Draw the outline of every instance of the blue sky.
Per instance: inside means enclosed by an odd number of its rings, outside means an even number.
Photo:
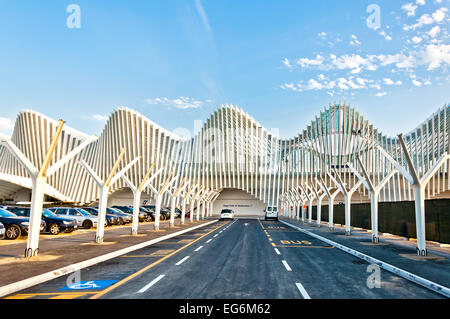
[[[369,1],[323,1],[242,1],[232,0],[110,1],[96,0],[44,1],[0,0],[0,132],[10,135],[16,114],[23,109],[33,109],[51,117],[65,119],[68,125],[87,133],[101,133],[106,118],[117,106],[126,106],[138,111],[170,131],[181,127],[193,130],[195,120],[204,120],[219,105],[228,103],[241,107],[268,129],[278,128],[282,138],[297,135],[324,107],[335,102],[345,102],[357,107],[373,124],[389,135],[410,131],[437,109],[450,102],[450,75],[449,0]],[[74,3],[80,7],[81,28],[68,28],[66,8]],[[377,4],[380,14],[380,24],[376,27],[367,23],[367,19],[374,11],[367,12],[367,6]]]

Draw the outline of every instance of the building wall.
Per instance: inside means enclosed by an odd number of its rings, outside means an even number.
[[[244,216],[262,216],[264,215],[263,211],[266,205],[262,201],[257,199],[250,194],[244,191],[236,189],[224,189],[214,203],[213,210],[213,216],[218,216],[223,208],[227,208],[232,209],[235,213],[235,217]]]

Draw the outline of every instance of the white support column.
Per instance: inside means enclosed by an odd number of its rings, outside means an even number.
[[[193,220],[193,200],[195,195],[192,195],[195,190],[198,186],[196,183],[194,186],[193,184],[189,190],[188,190],[183,198],[183,207],[182,212],[181,223],[183,224],[185,223],[185,219],[186,205],[188,199],[189,201],[189,199],[192,194],[190,205],[190,222],[194,221]]]
[[[125,153],[126,148],[123,148],[121,153],[115,163],[115,164],[106,181],[103,181],[85,161],[82,160],[78,162],[86,169],[88,173],[96,182],[98,187],[99,201],[98,219],[97,226],[95,241],[97,243],[103,243],[104,237],[104,228],[106,220],[106,213],[108,194],[111,185],[112,185],[120,178],[138,161],[140,157],[137,157],[128,164],[120,171],[116,174],[119,165]]]
[[[344,196],[345,200],[345,234],[348,236],[352,235],[351,234],[351,198],[353,194],[359,187],[362,183],[359,179],[357,183],[355,183],[355,184],[351,189],[347,190],[341,178],[336,170],[334,170],[334,172],[336,176],[336,178],[334,178],[332,174],[328,172],[327,174],[339,189]]]
[[[318,190],[317,191],[315,187],[310,187],[317,200],[317,226],[320,227],[321,225],[321,204],[323,199],[326,195],[326,193],[325,192],[320,195],[320,193],[321,189]]]
[[[142,191],[162,172],[162,168],[158,170],[155,174],[153,174],[151,178],[149,178],[150,174],[156,164],[154,162],[149,169],[140,186],[136,187],[124,174],[122,178],[128,186],[133,192],[133,215],[132,222],[131,235],[137,235],[139,219],[140,205]]]
[[[169,227],[174,227],[176,201],[178,197],[181,193],[189,184],[189,181],[188,183],[184,182],[186,181],[186,176],[180,183],[177,190],[172,194],[171,192],[167,190],[167,191],[171,197],[171,209],[170,218]]]
[[[381,146],[377,145],[378,150],[384,155],[405,178],[412,186],[415,197],[415,213],[416,223],[417,245],[416,251],[419,256],[427,256],[425,225],[425,191],[427,184],[445,162],[450,159],[450,155],[445,152],[441,156],[429,170],[420,179],[419,177],[408,149],[401,133],[398,137],[409,169],[409,172],[399,163],[388,154]]]
[[[28,231],[27,246],[24,256],[27,258],[37,256],[39,252],[39,238],[44,196],[47,178],[56,172],[60,168],[72,159],[90,144],[94,140],[98,138],[94,136],[89,137],[78,146],[50,166],[51,161],[64,125],[64,121],[59,120],[55,133],[52,138],[49,148],[46,153],[42,164],[40,168],[35,167],[34,165],[12,141],[9,137],[2,137],[0,138],[3,145],[19,163],[23,166],[30,176],[32,187],[32,196],[30,210],[29,227]]]
[[[340,190],[338,188],[335,192],[331,193],[332,188],[328,188],[327,189],[326,184],[321,178],[320,182],[317,178],[316,181],[325,193],[328,199],[329,213],[329,230],[333,232],[334,226],[334,201],[335,197],[339,194]]]
[[[312,222],[312,207],[313,197],[306,191],[302,185],[299,185],[300,188],[304,194],[305,198],[307,199],[308,205],[308,221],[310,225]],[[302,209],[302,221],[305,222],[305,214],[303,206]]]
[[[160,226],[160,215],[161,205],[162,199],[164,194],[168,189],[178,178],[178,176],[176,176],[172,178],[173,172],[172,170],[159,191],[152,186],[153,185],[148,185],[151,190],[155,196],[155,219],[154,228],[157,232],[158,231]]]
[[[398,171],[396,170],[391,171],[377,186],[374,185],[368,174],[366,169],[358,155],[357,157],[358,161],[364,176],[364,177],[360,175],[356,169],[350,163],[346,163],[350,169],[358,178],[363,184],[369,192],[371,203],[371,219],[372,241],[374,243],[379,243],[378,228],[378,200],[379,194],[382,189],[385,185]]]

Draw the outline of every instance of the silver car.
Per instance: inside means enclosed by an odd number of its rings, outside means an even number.
[[[62,217],[71,219],[77,221],[77,225],[84,228],[88,229],[92,227],[97,227],[98,221],[98,217],[90,214],[84,210],[80,208],[70,208],[60,207],[50,208],[51,212],[52,211],[56,214]],[[106,226],[106,219],[105,224]]]

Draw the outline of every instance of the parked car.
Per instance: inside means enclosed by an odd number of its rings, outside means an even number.
[[[155,220],[154,216],[154,212],[151,211],[151,210],[141,206],[140,209],[143,212],[148,216],[148,221],[153,221]]]
[[[3,224],[3,223],[0,222],[0,239],[3,239],[5,236],[6,230]]]
[[[127,214],[133,215],[133,207],[129,206],[120,206],[116,205],[111,207],[119,210]],[[139,221],[141,222],[146,221],[150,221],[151,219],[151,218],[145,211],[141,210],[139,212]]]
[[[117,225],[122,225],[123,223],[123,219],[120,217],[113,214],[110,214],[106,213],[105,217],[108,226]],[[93,215],[98,217],[98,209],[91,207],[83,207],[82,209]]]
[[[98,221],[97,216],[94,216],[84,210],[80,208],[55,207],[48,209],[60,216],[71,219],[76,221],[78,226],[87,229],[89,229],[93,227],[97,227]],[[107,223],[105,219],[105,226]]]
[[[155,220],[154,213],[155,215],[156,206],[154,205],[144,205],[146,206],[142,206],[153,214],[153,220]],[[160,220],[166,220],[166,216],[167,214],[164,209],[165,208],[161,207],[160,212]]]
[[[128,214],[125,213],[118,209],[114,208],[106,208],[106,212],[109,214],[112,214],[121,217],[123,221],[123,224],[131,223],[132,221],[132,215]]]
[[[29,218],[25,217],[20,217],[9,211],[4,209],[0,208],[0,221],[4,226],[6,230],[5,235],[7,239],[13,240],[18,238],[23,235],[27,235],[28,233],[29,222]],[[40,231],[43,231],[45,228],[45,222],[41,220],[40,227]]]
[[[265,220],[273,219],[274,220],[278,220],[277,207],[275,206],[267,206],[264,210],[265,216]]]
[[[42,216],[42,220],[46,223],[45,231],[53,235],[57,235],[61,232],[68,232],[68,233],[72,232],[78,228],[76,221],[68,218],[61,217],[57,215],[51,211],[47,209],[43,209]],[[8,207],[8,211],[12,212],[18,216],[26,217],[30,217],[31,209],[27,207]]]
[[[233,210],[229,209],[222,209],[219,220],[230,219],[234,219],[234,214]]]

